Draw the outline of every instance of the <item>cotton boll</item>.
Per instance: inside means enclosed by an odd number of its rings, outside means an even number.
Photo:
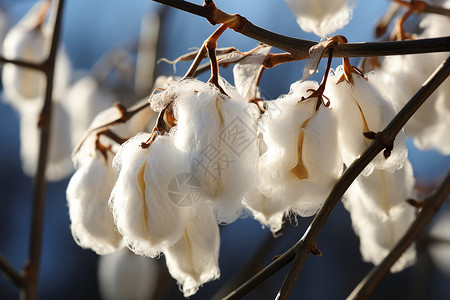
[[[107,155],[107,159],[98,152],[93,156],[84,157],[82,164],[70,180],[67,190],[67,197],[71,222],[71,228],[73,237],[77,244],[84,248],[89,248],[102,255],[115,251],[122,247],[122,237],[115,227],[112,213],[108,204],[109,197],[117,176],[111,169],[112,155]]]
[[[323,0],[285,0],[286,2],[297,18],[297,22],[302,29],[307,32],[313,32],[318,36],[322,37],[344,27],[349,22],[352,17],[352,8],[348,0],[339,0],[335,1]]]
[[[343,68],[339,67],[335,73],[331,72],[327,84],[324,95],[330,98],[330,106],[335,112],[338,118],[338,133],[341,146],[342,156],[345,164],[350,165],[367,147],[371,141],[364,137],[363,133],[370,131],[377,132],[382,131],[385,127],[394,117],[396,113],[394,106],[385,95],[380,93],[384,90],[380,86],[380,82],[375,74],[369,74],[365,79],[354,73],[352,85],[346,81],[336,83],[343,73]],[[401,168],[407,157],[407,151],[403,132],[401,131],[396,137],[393,150],[387,160],[381,152],[364,170],[364,175],[368,175],[375,169],[386,170],[392,172],[397,169]]]
[[[246,102],[235,89],[221,79],[221,85],[230,97],[223,96],[219,90],[211,85],[194,80],[183,80],[170,86],[165,92],[176,96],[174,104],[174,111],[178,124],[176,128],[175,139],[175,146],[187,154],[187,173],[194,174],[201,184],[204,201],[210,201],[214,206],[218,222],[229,223],[233,221],[240,215],[242,207],[241,201],[254,187],[257,154],[256,123],[255,116],[252,112],[254,105]]]
[[[155,260],[136,255],[125,248],[121,250],[104,256],[99,257],[98,277],[100,293],[103,300],[145,300],[152,299],[156,289],[157,289],[159,268]]]
[[[150,135],[143,133],[132,138],[121,146],[113,162],[116,169],[120,170],[119,176],[111,194],[109,202],[112,209],[116,225],[130,249],[137,254],[153,257],[174,244],[183,234],[185,224],[193,208],[176,206],[170,199],[168,189],[170,180],[179,174],[178,166],[182,164],[182,156],[173,145],[173,136],[158,137],[147,149],[140,148],[140,144],[148,139]]]
[[[45,12],[46,2],[38,2],[8,33],[3,44],[2,52],[5,58],[23,60],[29,62],[39,63],[46,59],[48,54],[48,45],[51,39],[52,33],[50,29],[43,24],[39,25],[42,13]],[[19,111],[31,101],[35,102],[43,99],[45,90],[45,78],[43,74],[38,71],[20,67],[10,64],[5,64],[2,71],[2,78],[4,89],[4,99]],[[64,93],[70,80],[70,75],[71,69],[70,62],[63,48],[58,49],[55,65],[55,74],[54,78],[53,97],[58,99]]]
[[[199,202],[196,208],[195,213],[187,222],[183,235],[179,241],[164,252],[168,269],[172,277],[176,279],[185,297],[193,296],[204,283],[220,278],[220,271],[218,266],[218,262],[220,243],[220,236],[219,231],[212,208],[206,203]]]
[[[446,155],[450,154],[450,143],[448,137],[450,107],[448,97],[450,90],[450,83],[447,79],[433,93],[405,125],[405,133],[409,136],[413,136],[415,146],[422,150],[426,150],[435,149]],[[380,72],[391,94],[395,105],[400,108],[404,106],[440,64],[448,57],[448,53],[430,53],[424,54],[386,57],[383,61]],[[423,31],[418,36],[418,38],[428,38],[447,35],[450,24],[450,18],[434,14],[427,14],[423,19],[420,26]]]
[[[51,181],[57,181],[69,175],[73,169],[70,155],[72,151],[70,140],[70,132],[67,120],[68,117],[66,112],[57,101],[54,104],[52,115],[49,148],[46,171],[46,178]],[[35,176],[37,170],[40,140],[40,130],[38,126],[39,115],[41,111],[40,103],[29,103],[21,112],[20,130],[22,166],[25,174],[29,176]]]
[[[413,182],[412,167],[408,161],[403,168],[392,173],[381,170],[376,170],[367,177],[360,175],[352,184],[344,196],[343,202],[345,207],[350,213],[353,227],[360,240],[360,249],[364,260],[378,265],[392,249],[405,233],[415,218],[415,209],[404,201],[413,196]],[[414,263],[415,259],[415,250],[411,246],[401,257],[391,269],[391,272],[397,272]]]
[[[293,211],[302,216],[308,216],[317,211],[324,201],[342,173],[343,169],[343,163],[339,153],[339,147],[337,129],[337,120],[334,112],[330,109],[322,105],[310,120],[306,124],[304,130],[302,153],[302,161],[307,173],[307,177],[301,180],[298,188],[300,197],[292,207]]]
[[[98,113],[108,108],[118,101],[117,97],[109,91],[101,88],[95,78],[89,75],[83,77],[73,84],[61,101],[70,115],[70,124],[71,128],[72,144],[76,145]]]
[[[267,149],[261,156],[259,163],[259,187],[262,197],[250,199],[244,204],[253,212],[256,219],[265,225],[269,225],[274,232],[280,229],[283,215],[290,210],[301,216],[310,216],[316,213],[341,173],[343,165],[339,155],[336,127],[336,119],[332,110],[323,106],[316,111],[317,98],[301,99],[311,94],[310,89],[316,90],[318,86],[316,82],[293,83],[289,94],[268,103],[268,107],[260,122],[260,131]]]

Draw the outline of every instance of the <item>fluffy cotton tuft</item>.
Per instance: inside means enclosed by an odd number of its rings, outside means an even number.
[[[71,173],[73,169],[71,159],[71,155],[72,149],[70,139],[70,129],[67,121],[69,117],[67,112],[62,107],[59,102],[55,102],[53,106],[50,137],[49,150],[45,175],[47,180],[56,181],[63,179]],[[41,107],[40,103],[30,103],[26,106],[24,106],[20,113],[20,138],[21,144],[20,151],[22,163],[22,167],[25,174],[29,176],[35,176],[37,170],[39,153],[40,137],[40,129],[38,128],[39,116],[41,111]]]
[[[316,112],[317,98],[302,100],[312,93],[306,90],[319,88],[316,82],[293,83],[289,94],[268,103],[268,108],[261,120],[259,130],[267,149],[261,156],[259,163],[259,187],[262,197],[250,199],[246,202],[247,207],[252,211],[257,219],[265,225],[269,225],[274,232],[280,229],[282,222],[282,217],[290,210],[301,216],[310,216],[315,214],[342,172],[342,162],[339,156],[336,128],[336,119],[332,110],[321,105]]]
[[[169,197],[169,183],[180,171],[179,167],[182,163],[183,155],[174,147],[173,136],[160,136],[146,149],[141,148],[140,144],[148,139],[150,135],[145,133],[141,133],[131,139],[121,146],[113,162],[116,169],[121,171],[111,194],[110,202],[116,225],[130,249],[137,254],[154,257],[178,241],[183,234],[186,222],[192,213],[192,207],[185,207],[177,206]]]
[[[235,220],[241,213],[242,208],[241,201],[254,187],[256,169],[257,153],[256,124],[254,110],[254,104],[249,104],[240,96],[236,90],[222,79],[220,83],[230,97],[224,95],[212,85],[193,79],[187,79],[172,84],[160,97],[174,97],[174,114],[178,124],[173,131],[175,139],[175,146],[186,155],[187,159],[184,164],[185,173],[194,175],[201,185],[203,200],[213,204],[218,221],[222,223],[229,223]]]
[[[318,36],[323,37],[340,29],[347,25],[352,17],[352,5],[349,4],[349,0],[338,0],[334,1],[324,0],[285,0],[288,5],[297,18],[297,22],[302,29],[307,32],[312,32]]]
[[[176,279],[186,298],[196,293],[200,286],[207,282],[217,279],[220,275],[220,271],[218,266],[218,262],[220,243],[220,235],[219,231],[212,208],[206,203],[199,203],[194,216],[188,220],[183,235],[178,242],[164,252],[168,269],[172,277]]]
[[[25,16],[10,30],[6,36],[3,44],[2,53],[6,59],[17,59],[39,63],[46,59],[52,34],[52,30],[45,24],[39,24],[43,8],[48,4],[42,1],[35,4]],[[31,102],[42,102],[45,91],[45,78],[43,74],[38,71],[20,67],[12,64],[5,64],[2,71],[2,79],[4,91],[4,99],[16,109],[20,111]],[[70,81],[71,71],[70,61],[64,49],[60,47],[56,58],[55,67],[55,77],[53,89],[53,97],[58,100],[63,94],[67,88]]]
[[[76,242],[84,248],[90,248],[99,254],[106,254],[114,251],[122,247],[122,237],[115,226],[112,212],[108,204],[111,192],[118,176],[112,168],[112,160],[120,145],[105,135],[97,136],[91,133],[84,142],[73,158],[73,162],[77,170],[71,179],[66,192],[68,203],[72,234]],[[152,115],[148,111],[144,110],[138,113],[128,122],[112,126],[109,129],[119,135],[132,135],[143,129]],[[120,112],[116,107],[112,107],[99,114],[91,124],[91,128],[107,123],[113,118],[119,116]],[[104,149],[97,149],[96,141],[100,142]]]
[[[375,73],[369,73],[365,79],[354,73],[352,85],[345,80],[337,84],[337,82],[343,73],[343,69],[341,65],[336,71],[330,73],[325,91],[325,95],[329,98],[331,103],[330,108],[336,112],[338,120],[338,134],[344,163],[348,166],[357,158],[358,158],[372,141],[364,137],[363,133],[370,131],[377,132],[382,131],[385,127],[394,117],[396,113],[395,108],[387,96],[383,91],[380,81]],[[364,175],[369,175],[374,169],[385,170],[391,172],[402,167],[407,157],[407,150],[403,130],[396,137],[393,150],[387,160],[381,152],[364,170]]]
[[[122,247],[122,237],[115,227],[112,213],[108,205],[108,200],[117,176],[111,169],[112,156],[107,154],[107,158],[97,152],[95,156],[88,156],[83,159],[83,163],[70,180],[67,190],[67,196],[71,225],[72,234],[77,244],[84,248],[90,248],[101,255],[113,252]]]
[[[450,140],[448,137],[448,132],[450,128],[450,103],[449,99],[450,91],[450,81],[446,80],[433,93],[405,125],[405,134],[413,137],[415,146],[422,150],[426,150],[435,149],[445,155],[450,155]],[[402,108],[435,70],[449,55],[444,53],[434,53],[411,55],[386,57],[383,61],[380,72],[396,106]],[[418,38],[428,38],[448,35],[448,29],[450,25],[450,18],[434,14],[427,14],[424,18],[420,25],[423,32],[418,35]]]
[[[363,259],[376,265],[381,262],[405,233],[415,218],[415,208],[404,201],[413,196],[413,189],[414,181],[411,164],[407,161],[402,168],[392,173],[387,172],[383,170],[376,170],[367,177],[360,175],[352,184],[344,196],[343,202],[345,207],[350,213],[353,227],[360,240],[360,248]],[[414,263],[416,255],[414,247],[410,247],[391,268],[391,272],[395,272],[400,271]]]
[[[100,87],[96,79],[89,75],[84,77],[83,77],[73,84],[61,101],[65,108],[70,114],[70,122],[72,142],[73,146],[77,144],[94,119],[97,114],[111,106],[118,101],[117,97],[110,92]]]

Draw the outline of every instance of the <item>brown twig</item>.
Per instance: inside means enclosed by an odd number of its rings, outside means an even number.
[[[304,235],[298,242],[275,261],[269,265],[223,299],[238,299],[246,294],[277,271],[283,267],[295,257],[293,265],[283,285],[283,289],[279,292],[278,299],[287,299],[292,289],[304,263],[312,248],[316,246],[316,238],[325,224],[329,216],[349,186],[377,154],[385,148],[385,141],[389,140],[393,141],[395,137],[401,129],[416,111],[426,100],[431,94],[450,74],[450,58],[448,58],[429,78],[410,100],[379,135],[379,139],[373,141],[360,157],[354,161],[344,173],[334,187]]]
[[[3,271],[5,276],[11,280],[15,285],[19,287],[23,287],[25,285],[24,280],[20,273],[16,271],[14,267],[10,264],[4,256],[0,254],[0,270],[2,270]]]
[[[413,12],[418,13],[429,13],[438,14],[446,16],[450,16],[450,10],[440,6],[433,5],[429,3],[424,1],[414,0],[410,1],[400,0],[390,0],[392,1],[399,4],[400,5],[410,8],[414,6],[419,7],[421,7]]]
[[[28,261],[25,266],[25,288],[21,290],[26,299],[37,299],[38,289],[40,260],[42,248],[43,227],[45,204],[45,174],[49,147],[50,131],[50,127],[52,115],[52,95],[56,54],[59,41],[64,0],[58,0],[57,11],[54,23],[54,27],[49,54],[44,64],[43,71],[46,77],[46,85],[44,105],[40,115],[40,126],[41,130],[39,154],[38,165],[36,174],[33,185],[33,197],[30,236],[30,244],[28,257]]]
[[[89,136],[94,133],[108,128],[114,125],[124,123],[131,119],[137,113],[144,109],[150,109],[150,107],[147,98],[141,100],[136,104],[128,109],[123,109],[120,116],[107,122],[106,123],[93,128],[87,131],[83,136],[80,141],[74,149],[72,155],[74,155],[79,151],[81,147]]]
[[[422,231],[429,223],[438,211],[447,198],[450,193],[450,171],[436,192],[425,201],[425,205],[416,219],[402,238],[379,265],[373,268],[351,293],[347,299],[369,299],[376,287],[380,284],[384,277],[388,274],[391,267],[396,261],[408,248],[417,238]]]
[[[368,43],[355,43],[341,44],[335,47],[333,51],[334,57],[363,57],[411,54],[450,51],[450,36],[446,37],[405,41],[372,42]],[[313,46],[317,44],[317,42],[290,37],[275,33],[254,25],[251,22],[247,21],[238,32],[248,37],[285,51],[289,52],[300,60],[310,58],[309,49]],[[202,17],[207,18],[207,10],[203,7],[185,1],[175,0],[152,0],[154,1],[192,13]],[[222,14],[229,15],[217,9]],[[323,56],[328,57],[326,51]]]

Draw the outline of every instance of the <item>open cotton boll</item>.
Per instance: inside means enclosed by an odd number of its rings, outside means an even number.
[[[41,22],[42,14],[48,4],[44,2],[39,2],[8,32],[3,44],[2,53],[5,58],[23,60],[29,62],[41,63],[47,56],[49,43],[53,32]],[[2,79],[4,90],[4,99],[19,111],[30,101],[43,99],[45,91],[45,77],[41,72],[16,66],[12,64],[5,64],[2,71]],[[55,65],[55,71],[53,91],[53,98],[59,98],[64,93],[70,81],[71,68],[69,59],[63,48],[58,49]]]
[[[94,77],[87,75],[78,80],[68,91],[66,95],[62,98],[61,102],[70,115],[70,122],[72,137],[73,146],[77,144],[94,119],[97,114],[111,106],[118,101],[117,97],[112,93],[100,87],[98,82]]]
[[[404,201],[413,196],[413,188],[414,180],[410,163],[406,162],[403,168],[392,173],[381,170],[376,170],[367,177],[360,175],[352,184],[344,196],[343,202],[345,207],[350,213],[353,227],[360,240],[360,249],[364,260],[376,264],[380,263],[405,233],[415,218],[415,209]],[[409,266],[415,262],[415,252],[414,247],[410,247],[401,257],[391,269],[391,272],[397,272]]]
[[[122,237],[119,233],[116,228],[111,210],[108,204],[109,197],[117,176],[112,169],[112,155],[107,155],[107,158],[98,152],[93,156],[88,156],[83,158],[83,163],[74,174],[70,181],[66,192],[68,203],[72,234],[77,244],[84,248],[89,248],[101,255],[113,252],[122,247]]]
[[[255,116],[252,112],[254,105],[246,102],[235,89],[221,79],[221,85],[230,97],[225,96],[214,86],[194,80],[183,80],[177,83],[173,83],[165,92],[172,93],[172,88],[178,92],[174,104],[174,111],[177,122],[175,137],[175,146],[187,154],[188,173],[193,174],[200,182],[202,189],[202,197],[213,204],[218,221],[222,223],[231,223],[241,214],[243,197],[253,189],[256,171],[257,152],[256,125]]]
[[[260,122],[260,132],[267,147],[266,152],[262,154],[259,163],[259,189],[263,197],[246,201],[246,206],[253,212],[256,218],[264,224],[270,226],[272,231],[280,230],[283,215],[290,210],[301,216],[310,216],[316,213],[342,171],[342,162],[339,156],[336,128],[336,119],[331,109],[322,106],[316,111],[317,98],[300,100],[310,94],[307,90],[319,88],[317,83],[308,81],[294,83],[289,94],[268,103],[268,107]]]
[[[450,154],[450,140],[448,137],[448,133],[450,126],[450,118],[447,117],[450,113],[450,105],[448,100],[450,92],[450,82],[447,80],[440,85],[420,108],[415,113],[405,126],[405,133],[409,136],[413,137],[415,146],[422,150],[426,150],[435,149],[446,155]],[[388,88],[394,102],[397,107],[403,107],[434,71],[449,55],[446,53],[430,53],[424,54],[386,57],[383,61],[380,72]],[[431,14],[427,14],[419,26],[424,30],[417,38],[428,38],[448,35],[448,29],[450,25],[450,17]]]
[[[371,140],[364,137],[363,133],[370,131],[377,132],[382,131],[385,127],[394,117],[396,113],[394,106],[386,97],[380,93],[382,90],[380,83],[375,74],[369,74],[365,79],[354,73],[353,80],[353,84],[343,81],[337,84],[337,82],[343,73],[343,69],[341,65],[336,71],[330,73],[325,91],[325,96],[329,97],[331,101],[331,109],[335,111],[338,119],[338,134],[344,163],[348,166],[358,157],[359,157],[371,142]],[[404,133],[401,131],[396,137],[393,150],[387,160],[381,152],[364,170],[364,175],[368,175],[375,169],[386,170],[391,172],[397,169],[401,168],[407,157],[407,150],[405,142]]]
[[[170,200],[168,188],[170,180],[180,173],[178,168],[182,163],[182,154],[173,146],[173,136],[160,136],[146,149],[141,148],[140,144],[148,139],[151,135],[142,133],[132,138],[122,145],[113,162],[116,169],[120,171],[119,175],[110,197],[109,203],[113,211],[116,226],[131,250],[137,254],[153,257],[177,242],[183,234],[185,224],[191,213],[192,207],[179,207]]]
[[[67,113],[58,102],[55,101],[52,115],[49,148],[46,171],[46,179],[52,181],[58,181],[68,176],[73,169],[72,165],[71,156],[72,149],[70,141],[70,133],[69,126],[67,121],[68,117]],[[21,146],[20,150],[23,170],[26,175],[31,176],[35,176],[37,170],[40,140],[40,130],[38,127],[39,115],[41,111],[41,107],[40,103],[29,103],[20,113],[20,134]]]
[[[203,284],[219,278],[220,272],[218,262],[220,243],[220,235],[213,211],[208,203],[199,202],[195,210],[195,214],[187,221],[184,233],[180,240],[164,252],[168,269],[172,277],[176,279],[185,297],[193,296]]]
[[[159,268],[156,260],[136,255],[126,248],[121,250],[104,256],[99,257],[98,275],[99,289],[103,300],[125,300],[129,299],[138,300],[145,300],[152,299],[158,287]]]
[[[297,18],[297,22],[302,29],[307,32],[312,32],[318,36],[322,37],[334,32],[339,29],[343,28],[349,22],[352,17],[352,7],[349,3],[349,0],[285,0],[291,10]]]

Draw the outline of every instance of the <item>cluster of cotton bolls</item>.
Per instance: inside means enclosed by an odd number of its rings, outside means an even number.
[[[317,81],[299,81],[292,84],[289,93],[270,101],[249,101],[258,76],[252,76],[260,69],[269,48],[263,48],[237,63],[234,70],[236,88],[220,77],[217,85],[190,78],[168,81],[164,90],[149,97],[150,108],[160,114],[152,131],[146,133],[151,117],[150,109],[143,110],[126,122],[107,127],[103,133],[94,129],[73,158],[78,169],[70,182],[67,192],[73,237],[80,246],[105,254],[127,247],[136,254],[151,257],[164,255],[169,272],[177,281],[186,297],[194,295],[201,285],[220,276],[218,261],[220,240],[218,224],[231,223],[247,211],[264,226],[276,233],[291,216],[311,216],[317,212],[343,172],[372,142],[364,133],[381,131],[395,115],[397,111],[376,73],[362,74],[341,66],[329,72],[323,93]],[[404,132],[402,130],[385,152],[380,154],[369,164],[344,196],[344,205],[350,213],[354,229],[361,239],[361,252],[364,260],[377,264],[382,260],[406,231],[415,218],[415,209],[404,201],[412,197],[414,180],[406,149]],[[95,129],[113,119],[119,119],[123,111],[115,107],[100,114],[90,128]],[[400,271],[415,261],[415,251],[411,246],[390,271]],[[347,1],[341,2],[344,7],[349,15]]]
[[[450,83],[447,79],[442,84],[421,107],[417,112],[405,126],[405,133],[413,138],[414,143],[416,147],[422,150],[426,150],[435,149],[445,155],[450,155],[450,140],[447,133],[450,129],[450,119],[448,116],[450,112],[450,103],[449,99],[450,91]],[[387,86],[391,87],[390,92],[395,105],[399,107],[403,107],[409,99],[413,96],[417,89],[449,55],[446,51],[441,53],[434,53],[414,55],[392,56],[387,57],[383,60],[380,72]],[[434,14],[425,14],[419,25],[417,38],[429,38],[443,36],[447,36],[450,23],[450,18],[446,16]],[[448,8],[450,7],[450,1],[447,0],[443,1],[438,1],[441,6]]]
[[[117,97],[101,87],[98,81],[91,75],[75,76],[64,47],[60,46],[56,57],[54,82],[52,95],[53,103],[53,110],[49,154],[46,175],[46,180],[57,181],[68,176],[73,170],[71,155],[73,149],[94,118],[96,114],[110,106],[117,101]],[[45,85],[45,78],[42,72],[5,63],[2,70],[3,100],[14,108],[20,116],[20,133],[21,147],[20,151],[24,173],[30,176],[34,176],[37,169],[40,132],[38,125],[41,111],[44,103]],[[8,59],[20,60],[32,63],[42,63],[47,57],[52,36],[53,19],[47,15],[55,10],[50,7],[50,1],[40,1],[34,5],[26,15],[7,32],[1,50],[2,55]]]
[[[220,240],[218,224],[233,222],[245,209],[253,213],[254,217],[274,232],[280,229],[285,218],[291,215],[310,216],[317,212],[346,166],[359,156],[371,141],[363,135],[366,131],[381,131],[396,113],[394,106],[379,87],[381,83],[375,74],[368,74],[365,78],[354,72],[352,81],[341,80],[344,70],[340,67],[330,73],[324,93],[328,103],[324,105],[321,98],[310,91],[319,88],[318,83],[309,81],[293,83],[289,94],[264,103],[266,110],[261,115],[258,106],[245,100],[237,90],[247,90],[235,76],[236,89],[221,78],[219,83],[226,95],[212,84],[188,78],[173,82],[162,92],[150,98],[151,107],[162,115],[153,133],[138,132],[146,127],[150,118],[145,110],[127,123],[118,125],[129,129],[122,131],[113,127],[109,129],[124,137],[137,134],[121,145],[101,135],[86,141],[74,159],[80,163],[67,191],[73,234],[79,245],[95,250],[98,254],[107,254],[125,246],[137,254],[156,258],[163,252],[170,273],[180,285],[185,297],[194,294],[202,284],[219,277],[218,257]],[[411,197],[414,179],[407,155],[403,131],[397,138],[388,158],[380,154],[363,172],[345,196],[345,206],[351,213],[355,231],[361,236],[361,250],[365,260],[378,264],[414,220],[415,210],[403,201]],[[416,257],[412,247],[392,270],[397,271],[411,264]],[[104,145],[96,150],[95,141],[99,141]],[[379,226],[385,228],[380,235]],[[234,69],[243,68],[239,63]]]

